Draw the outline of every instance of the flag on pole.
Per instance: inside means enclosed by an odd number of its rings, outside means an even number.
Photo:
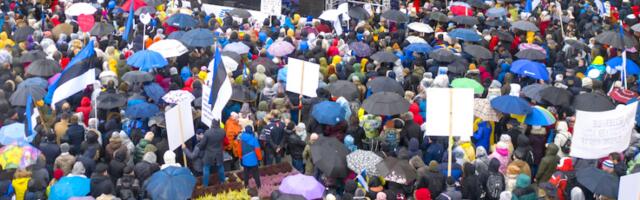
[[[32,117],[33,101],[32,96],[30,93],[27,97],[26,104],[26,125],[27,127],[26,136],[29,137],[32,135],[33,135],[33,128],[36,126],[33,124]]]
[[[124,41],[128,41],[129,37],[129,34],[131,30],[134,20],[133,16],[134,16],[134,2],[130,3],[130,7],[127,21],[124,32],[122,38]]]
[[[209,65],[212,65],[213,71],[209,73],[212,74],[211,79],[211,90],[208,103],[212,105],[212,110],[214,114],[213,119],[221,119],[221,114],[223,109],[231,98],[232,90],[232,86],[223,63],[222,62],[221,49],[217,48],[214,56],[214,60],[211,61]]]
[[[95,53],[93,40],[91,40],[68,64],[66,68],[62,71],[60,76],[49,86],[47,95],[45,97],[45,101],[51,105],[54,110],[55,108],[55,104],[63,100],[72,95],[85,89],[87,85],[93,84],[96,79],[95,67]]]
[[[621,50],[622,52],[622,70],[621,79],[624,85],[624,88],[627,89],[626,72],[626,46],[624,42],[624,38],[625,36],[623,26],[623,24],[621,20],[619,22],[619,31],[621,43],[624,45]]]
[[[602,17],[607,15],[608,14],[608,10],[605,5],[601,0],[595,0],[594,2],[598,10],[600,16]]]
[[[358,174],[356,178],[357,178],[358,183],[368,192],[369,191],[368,188],[368,184],[366,180],[366,169],[365,169],[360,173]]]
[[[525,4],[524,12],[528,13],[532,13],[537,7],[541,3],[540,0],[527,0]]]

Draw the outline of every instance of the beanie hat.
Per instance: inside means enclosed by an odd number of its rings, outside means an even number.
[[[64,171],[61,169],[57,169],[53,171],[53,175],[54,179],[58,180],[64,176]]]
[[[434,160],[430,161],[428,168],[429,171],[436,172],[438,171],[438,162]]]
[[[154,137],[154,133],[149,131],[149,132],[146,133],[144,137],[145,140],[152,141]]]
[[[430,191],[426,188],[421,188],[415,191],[415,199],[418,200],[429,200],[431,199],[431,195]]]
[[[102,174],[107,171],[108,167],[107,165],[103,163],[98,163],[94,171],[95,174]]]
[[[602,169],[604,170],[609,169],[613,169],[614,165],[614,163],[610,160],[609,159],[605,160],[602,164]]]
[[[593,83],[592,79],[590,78],[584,78],[580,81],[582,82],[582,87],[584,88],[588,88],[590,89],[592,87]]]
[[[174,152],[172,151],[166,151],[163,156],[164,163],[167,164],[175,164],[176,162],[175,160],[176,156]]]

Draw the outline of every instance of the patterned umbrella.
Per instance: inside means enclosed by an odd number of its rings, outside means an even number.
[[[372,53],[370,46],[363,42],[354,42],[349,45],[350,48],[356,56],[361,57],[366,57],[371,55]]]
[[[165,94],[162,98],[166,103],[175,104],[185,101],[190,102],[194,100],[195,99],[194,95],[187,91],[183,90],[172,90]]]
[[[0,148],[0,164],[3,169],[14,169],[18,168],[23,169],[31,165],[35,164],[41,151],[34,147],[28,144],[24,144],[23,146],[14,145],[8,145]]]
[[[368,175],[376,176],[380,176],[381,174],[377,172],[376,165],[384,160],[379,156],[371,151],[361,150],[357,150],[347,155],[346,160],[347,158],[347,167],[353,171],[359,173],[365,169]]]
[[[526,115],[524,122],[529,125],[540,126],[546,126],[554,124],[556,120],[552,113],[546,109],[542,107],[538,106],[534,106],[533,105],[532,110],[529,114]]]
[[[490,103],[489,99],[483,99],[478,98],[474,99],[474,116],[480,118],[484,121],[492,121],[496,122],[500,120],[500,118],[497,112],[490,105]]]
[[[277,41],[272,44],[269,47],[267,51],[267,52],[273,56],[280,57],[288,55],[294,52],[295,51],[295,47],[290,43],[285,41]]]
[[[378,172],[382,174],[386,180],[402,184],[407,184],[412,182],[416,177],[416,170],[411,166],[407,160],[403,160],[392,157],[387,157],[381,162],[376,165]]]

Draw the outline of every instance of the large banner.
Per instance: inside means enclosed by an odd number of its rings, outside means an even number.
[[[618,194],[618,199],[639,200],[640,200],[640,173],[633,173],[635,174],[631,174],[624,176],[623,175],[620,179]]]
[[[233,7],[222,6],[210,4],[203,4],[201,8],[205,13],[210,14],[214,14],[218,17],[224,17],[226,12],[230,11],[231,10],[235,8]],[[251,14],[252,18],[258,20],[258,22],[263,22],[269,15],[266,13],[254,10],[246,10]]]
[[[282,0],[261,0],[261,6],[260,10],[261,12],[266,13],[270,15],[280,16],[281,15],[282,7]]]
[[[289,58],[288,61],[286,84],[286,90],[292,92],[304,95],[310,97],[316,97],[317,95],[316,90],[318,87],[319,72],[320,68],[318,64],[313,63],[304,61],[299,59]]]
[[[450,131],[453,136],[461,136],[470,137],[473,133],[473,122],[474,116],[473,112],[474,98],[474,94],[473,89],[460,89],[438,88],[428,88],[426,92],[427,92],[426,135],[431,136],[449,136]]]
[[[192,112],[192,108],[189,102],[182,102],[165,112],[166,125],[167,131],[167,137],[170,151],[179,147],[186,141],[190,138],[194,136],[194,129]]]
[[[570,154],[573,157],[588,159],[597,159],[608,156],[612,152],[621,152],[628,148],[632,131],[635,121],[635,117],[637,106],[637,102],[629,105],[620,105],[615,109],[610,111],[598,112],[577,111],[576,116]]]

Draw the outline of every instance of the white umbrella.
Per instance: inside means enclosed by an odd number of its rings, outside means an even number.
[[[154,43],[148,48],[149,50],[154,51],[159,53],[165,58],[175,57],[180,56],[188,52],[188,48],[179,41],[174,39],[165,39]]]
[[[179,103],[180,102],[190,102],[194,100],[195,98],[193,94],[187,91],[183,90],[172,90],[165,94],[162,98],[166,103],[175,104]]]
[[[223,48],[223,51],[229,51],[234,52],[238,54],[245,54],[249,52],[250,51],[250,47],[241,42],[236,42],[228,44]]]
[[[343,13],[335,9],[330,9],[325,11],[317,18],[329,21],[337,21],[340,14],[342,14]]]
[[[89,15],[93,15],[97,10],[94,6],[88,3],[74,3],[76,4],[72,4],[69,8],[66,9],[65,14],[71,16],[78,16],[82,14]]]
[[[424,39],[416,36],[410,36],[406,38],[407,41],[412,44],[417,43],[427,43]]]
[[[425,33],[432,33],[434,32],[433,28],[429,25],[424,23],[418,22],[415,22],[408,24],[408,28],[409,28],[415,31]]]

